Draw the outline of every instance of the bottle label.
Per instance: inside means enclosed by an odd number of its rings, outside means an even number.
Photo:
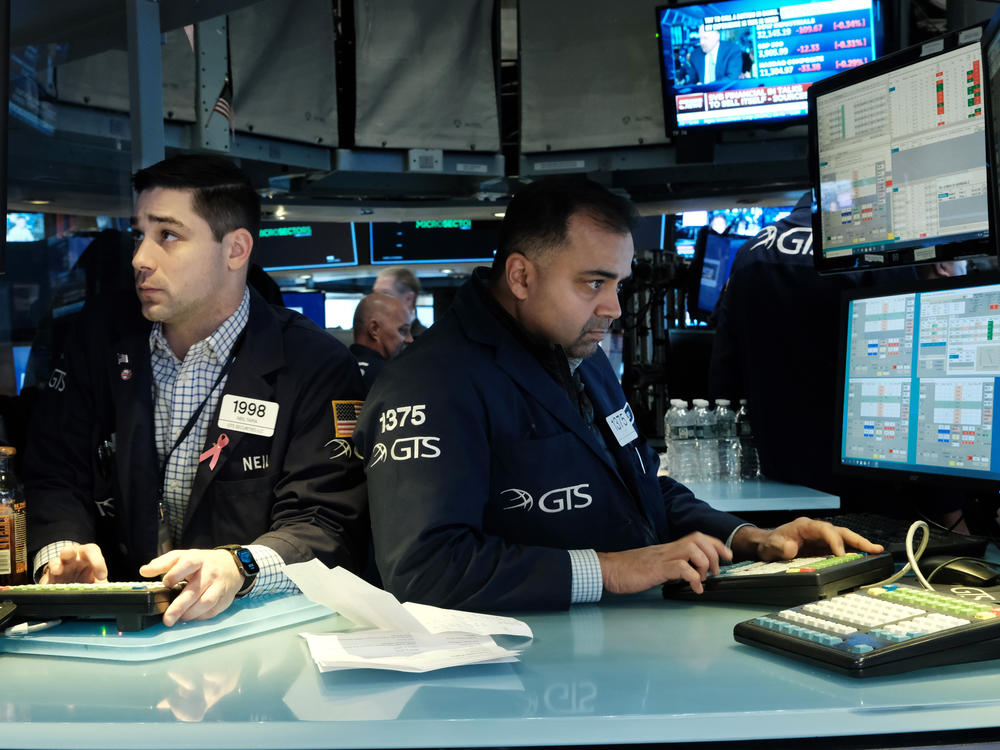
[[[683,425],[673,425],[670,432],[672,439],[683,440],[694,438],[693,430],[689,426]]]
[[[715,425],[696,425],[694,434],[697,439],[711,439],[716,437]]]
[[[12,547],[14,528],[14,521],[13,514],[9,512],[6,508],[0,508],[0,575],[9,575],[12,571]]]
[[[22,508],[21,512],[15,512],[13,529],[15,542],[13,551],[14,561],[14,572],[18,574],[22,574],[26,573],[28,569],[26,535],[26,515],[23,511],[24,503],[22,502],[14,505],[15,509]]]

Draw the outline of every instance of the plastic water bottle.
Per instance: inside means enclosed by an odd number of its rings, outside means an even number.
[[[697,477],[697,461],[694,445],[694,432],[692,422],[693,415],[687,410],[687,401],[679,399],[672,399],[670,409],[665,417],[665,430],[669,473],[672,478],[680,482],[691,481]]]
[[[715,411],[719,461],[719,478],[724,481],[739,481],[741,469],[740,458],[740,448],[736,433],[735,414],[730,407],[730,401],[726,399],[716,399],[716,407]]]
[[[693,399],[694,411],[695,448],[699,465],[698,479],[702,481],[714,481],[719,478],[718,441],[716,433],[715,413],[708,408],[708,401],[704,399]]]
[[[747,399],[740,399],[740,406],[735,418],[736,432],[739,443],[740,461],[740,479],[756,479],[760,477],[760,465],[758,452],[754,444],[749,414],[747,408]]]

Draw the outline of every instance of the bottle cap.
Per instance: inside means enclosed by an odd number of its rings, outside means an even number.
[[[729,406],[731,402],[727,399],[716,399],[715,402],[717,406]]]
[[[693,404],[697,407],[707,407],[708,401],[704,399],[694,399]]]

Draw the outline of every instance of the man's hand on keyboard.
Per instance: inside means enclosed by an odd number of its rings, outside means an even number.
[[[152,560],[138,570],[143,577],[154,577],[162,575],[164,585],[172,587],[183,581],[187,581],[184,588],[171,603],[163,616],[164,625],[171,626],[178,621],[209,619],[225,610],[233,601],[244,582],[243,574],[238,570],[230,552],[226,550],[189,549],[185,550],[173,550]]]
[[[91,583],[107,581],[107,567],[100,548],[94,543],[60,549],[58,558],[49,561],[39,579],[39,583],[45,584],[56,583]]]
[[[670,580],[685,580],[697,594],[703,591],[702,582],[709,573],[715,574],[719,572],[720,558],[723,563],[729,563],[732,554],[722,541],[706,534],[695,532],[670,543],[611,553],[598,552],[604,588],[611,593],[635,593]]]
[[[800,517],[771,530],[748,526],[738,529],[732,541],[733,550],[737,559],[757,559],[767,561],[793,558],[801,555],[826,554],[844,555],[847,546],[867,553],[881,553],[884,547],[872,543],[860,535],[844,527],[836,526],[824,521]]]

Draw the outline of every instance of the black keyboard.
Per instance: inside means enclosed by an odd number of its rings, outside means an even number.
[[[849,528],[874,543],[880,544],[898,561],[906,561],[905,541],[907,532],[912,522],[869,513],[848,513],[825,518],[829,522]],[[988,541],[985,537],[969,536],[950,531],[928,524],[930,533],[927,547],[924,552],[924,556],[941,555],[980,557],[984,555]],[[920,544],[921,532],[916,532],[915,537],[915,547]]]
[[[888,554],[868,555],[861,553],[850,553],[840,557],[830,555],[773,562],[748,561],[722,566],[718,575],[711,575],[703,582],[704,594],[696,594],[686,582],[671,582],[663,586],[663,598],[709,601],[723,601],[788,606],[831,597],[859,587],[886,579],[892,575],[894,568],[892,557]]]
[[[898,673],[926,667],[1000,658],[1000,606],[997,602],[963,598],[952,594],[893,583],[778,611],[737,624],[733,630],[736,641],[855,677],[864,677]]]
[[[16,605],[14,620],[47,620],[69,618],[104,619],[115,620],[119,632],[132,632],[141,630],[162,620],[162,615],[181,588],[168,588],[158,581],[139,581],[84,584],[34,584],[0,587],[0,602],[10,602]]]

